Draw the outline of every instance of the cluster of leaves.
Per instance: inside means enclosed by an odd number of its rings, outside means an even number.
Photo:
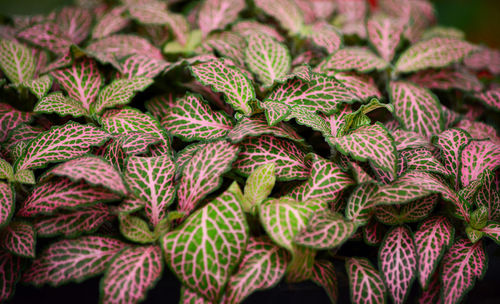
[[[282,280],[292,283],[310,280],[324,287],[332,302],[337,301],[337,277],[347,277],[352,303],[404,302],[413,286],[420,289],[420,303],[457,303],[487,271],[486,244],[500,243],[500,139],[493,124],[500,110],[500,52],[466,42],[459,30],[436,26],[433,9],[426,0],[252,0],[209,0],[188,2],[144,0],[123,0],[119,3],[84,1],[45,16],[14,16],[0,27],[0,99],[0,301],[10,298],[18,281],[56,286],[102,274],[101,295],[102,303],[136,303],[144,299],[166,267],[182,281],[181,303],[239,303],[255,291],[270,288]],[[360,257],[341,255],[345,246],[376,246],[379,254]]]

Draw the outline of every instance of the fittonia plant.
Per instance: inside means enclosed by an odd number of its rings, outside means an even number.
[[[182,303],[239,303],[255,291],[271,288],[281,281],[292,283],[310,280],[323,287],[333,303],[338,298],[337,284],[349,285],[352,303],[404,303],[412,293],[422,303],[458,303],[487,271],[487,245],[500,242],[500,139],[494,124],[500,110],[500,52],[466,42],[461,31],[436,25],[432,6],[426,0],[290,0],[120,1],[78,1],[80,6],[65,8],[45,16],[13,16],[0,26],[0,128],[0,302],[13,296],[17,282],[58,285],[100,275],[102,303],[136,303],[142,301],[164,273],[173,273],[181,283]],[[364,256],[352,256],[352,252],[368,253]],[[375,245],[378,251],[362,249]]]

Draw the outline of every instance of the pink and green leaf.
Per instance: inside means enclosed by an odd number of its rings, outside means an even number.
[[[145,55],[157,59],[163,59],[161,52],[146,39],[135,35],[115,34],[116,35],[109,36],[93,42],[85,49],[90,52],[101,61],[106,62],[114,62],[118,59],[119,60],[132,55]]]
[[[155,237],[152,231],[151,231],[147,222],[140,218],[132,215],[126,214],[120,214],[119,219],[120,227],[120,231],[123,236],[127,239],[133,242],[137,243],[146,244],[155,242]]]
[[[34,58],[30,49],[18,42],[4,39],[0,39],[0,68],[8,79],[16,86],[33,79],[35,74],[35,69],[36,67]]]
[[[466,186],[474,180],[478,178],[481,173],[486,169],[489,169],[493,171],[500,166],[500,145],[488,140],[476,141],[478,140],[472,140],[461,150],[459,175],[462,186]]]
[[[378,191],[378,186],[374,183],[368,183],[357,186],[348,199],[346,207],[345,212],[346,219],[354,222],[361,225],[368,223],[374,210],[375,202],[372,198]]]
[[[288,118],[291,111],[291,107],[289,105],[278,102],[268,100],[268,101],[259,103],[259,108],[264,109],[266,119],[269,126],[274,126],[280,122]]]
[[[490,238],[498,244],[500,244],[500,224],[494,222],[490,222],[492,223],[488,223],[485,227],[484,226],[481,230],[484,234]]]
[[[19,216],[30,217],[42,214],[51,214],[58,209],[73,209],[87,206],[95,204],[99,202],[105,202],[118,200],[119,196],[103,188],[92,187],[84,182],[74,183],[67,179],[60,179],[56,181],[50,181],[35,188],[24,202],[18,212]]]
[[[376,15],[367,21],[367,32],[370,40],[380,55],[386,62],[390,62],[394,56],[397,47],[400,41],[401,36],[404,30],[405,24],[399,19],[378,15]]]
[[[72,117],[88,116],[89,114],[88,110],[84,108],[80,102],[73,99],[74,98],[64,96],[62,92],[54,92],[40,99],[38,103],[34,106],[34,112],[39,113],[55,113],[61,116],[71,115]]]
[[[23,85],[27,87],[30,91],[32,93],[39,99],[43,98],[48,92],[51,88],[52,87],[53,79],[51,76],[46,74],[38,78],[30,80],[24,82]]]
[[[492,49],[486,47],[482,47],[479,51],[473,53],[464,59],[464,63],[467,68],[475,70],[489,70],[493,74],[497,75],[500,74],[500,51]]]
[[[44,132],[39,135],[29,143],[20,159],[16,162],[14,168],[16,171],[26,169],[41,168],[52,162],[58,162],[74,158],[89,152],[91,146],[99,146],[109,139],[109,135],[103,131],[91,125],[81,125],[73,122],[69,122],[62,126],[57,126],[52,128],[48,131]]]
[[[241,205],[231,188],[220,196],[191,215],[178,230],[166,234],[162,240],[162,245],[167,263],[184,285],[200,294],[209,301],[218,301],[223,294],[223,290],[231,275],[236,268],[246,249],[249,231]],[[214,246],[215,242],[219,245]]]
[[[13,130],[18,126],[23,123],[27,123],[31,120],[32,116],[29,112],[22,112],[14,108],[9,105],[4,103],[0,103],[0,142],[4,142],[7,138],[11,130]]]
[[[420,284],[424,289],[428,288],[433,275],[436,271],[438,265],[445,251],[452,243],[454,235],[454,228],[448,219],[442,216],[435,216],[429,218],[422,222],[418,229],[415,233],[414,238],[418,261],[418,276]]]
[[[399,211],[399,217],[402,222],[417,222],[423,220],[429,216],[435,207],[438,201],[439,196],[435,194],[435,195],[428,196],[411,202],[407,204],[402,205]]]
[[[123,15],[127,7],[121,6],[117,6],[108,12],[98,19],[96,24],[92,30],[92,39],[98,39],[103,38],[109,36],[114,33],[119,31],[127,26],[130,22],[129,18]]]
[[[198,150],[194,154],[182,170],[182,174],[177,191],[178,199],[179,203],[178,210],[189,214],[205,196],[219,187],[222,181],[222,175],[231,169],[231,165],[238,155],[238,147],[225,141],[219,141],[205,145]]]
[[[366,304],[379,303],[386,303],[386,288],[379,272],[369,261],[368,259],[364,258],[351,257],[346,260],[346,269],[349,280],[349,285],[351,297],[351,301],[354,303]]]
[[[71,47],[72,41],[66,37],[57,24],[50,22],[42,23],[36,24],[23,30],[17,34],[19,38],[21,38],[36,45],[49,50],[54,53],[58,55],[63,55],[68,52],[70,45]]]
[[[440,37],[437,37],[421,41],[413,45],[404,52],[401,55],[395,65],[395,72],[412,72],[429,68],[441,68],[461,60],[473,52],[478,50],[478,47],[465,41],[456,38]]]
[[[123,79],[118,79],[114,81],[110,84],[103,88],[100,92],[95,102],[92,106],[93,112],[97,113],[101,113],[104,109],[113,107],[120,105],[128,104],[132,99],[136,93],[144,90],[153,83],[153,79],[142,77],[133,77],[135,78]]]
[[[374,54],[373,52],[366,48],[358,47],[347,47],[337,50],[325,59],[316,67],[316,71],[324,73],[330,71],[348,71],[353,70],[362,73],[366,73],[375,70],[377,71],[384,70],[389,64],[383,59]]]
[[[377,98],[381,98],[382,96],[375,83],[373,78],[367,75],[359,75],[355,73],[351,72],[336,72],[332,75],[345,86],[350,90],[361,100],[368,100],[373,97]]]
[[[300,31],[304,24],[304,21],[302,13],[300,9],[293,0],[279,0],[275,1],[259,0],[255,0],[254,2],[257,7],[261,9],[267,14],[271,16],[277,20],[283,28],[287,30],[291,34],[296,34]]]
[[[239,120],[237,125],[227,134],[229,140],[234,143],[238,143],[242,141],[248,137],[255,137],[260,136],[265,134],[269,134],[274,136],[292,140],[296,142],[303,142],[304,140],[298,135],[294,129],[287,124],[283,123],[278,123],[274,126],[269,124],[264,116],[253,116],[251,117],[244,117]]]
[[[146,214],[152,225],[155,226],[166,216],[167,207],[174,201],[175,195],[175,188],[173,182],[175,171],[175,165],[168,155],[153,157],[132,157],[128,159],[125,176],[125,179],[130,190],[134,193],[136,197],[144,201]]]
[[[223,29],[229,24],[233,22],[238,18],[238,14],[245,8],[246,4],[244,0],[206,0],[201,6],[200,10],[198,14],[198,25],[202,32],[204,36],[208,35],[211,32],[218,29]]]
[[[500,88],[494,88],[484,92],[475,94],[474,97],[478,99],[485,105],[488,107],[494,109],[492,110],[500,111]]]
[[[22,221],[11,221],[8,226],[3,229],[0,235],[0,243],[2,247],[13,254],[23,257],[34,258],[35,256],[35,246],[36,240],[35,231],[32,224]]]
[[[276,172],[277,180],[306,179],[309,175],[309,169],[305,160],[306,154],[295,144],[289,141],[268,135],[263,135],[259,137],[254,137],[246,139],[240,143],[240,152],[236,161],[232,166],[235,170],[247,176],[259,166],[273,161],[276,165]]]
[[[247,179],[245,183],[244,192],[244,197],[243,208],[245,212],[252,212],[254,207],[258,207],[258,205],[268,197],[271,193],[276,181],[275,170],[275,163],[267,163],[256,168],[250,175]]]
[[[436,145],[441,151],[441,156],[442,162],[445,167],[449,172],[455,176],[454,180],[457,188],[459,187],[459,181],[458,179],[461,154],[461,150],[469,143],[470,139],[469,134],[461,129],[457,129],[453,128],[445,131],[433,138],[434,145]]]
[[[451,174],[432,153],[429,149],[425,148],[418,148],[414,149],[409,149],[400,153],[405,158],[408,171],[413,170],[421,171],[440,174],[444,176],[451,176]]]
[[[21,276],[22,258],[14,255],[4,250],[0,250],[0,301],[4,302],[5,301],[9,300],[14,293],[15,287]]]
[[[481,241],[474,244],[465,239],[460,239],[447,251],[442,260],[442,273],[441,275],[443,303],[448,304],[459,303],[463,296],[472,288],[475,283],[476,279],[481,278],[486,271],[487,258]]]
[[[411,131],[406,131],[398,128],[390,133],[394,138],[396,145],[396,150],[401,151],[410,148],[416,148],[425,147],[429,146],[429,140],[423,136],[415,132]]]
[[[120,67],[120,71],[125,77],[129,79],[144,78],[154,78],[164,71],[167,67],[168,63],[162,59],[152,58],[146,55],[140,54],[136,54],[128,57],[123,63]]]
[[[418,72],[410,77],[409,80],[420,86],[430,89],[437,89],[444,90],[457,89],[465,91],[472,91],[476,92],[482,90],[483,86],[482,84],[476,76],[464,70],[446,69],[432,69]]]
[[[64,283],[72,281],[80,282],[88,278],[102,273],[108,266],[111,259],[124,248],[126,248],[126,244],[113,238],[96,236],[88,236],[75,239],[63,240],[53,243],[46,249],[38,257],[24,273],[23,278],[24,282],[40,285],[49,283],[53,286],[59,286]]]
[[[311,280],[317,284],[323,287],[325,291],[329,297],[332,303],[336,303],[338,296],[338,288],[337,275],[334,266],[330,261],[326,260],[316,260],[314,264],[313,272]]]
[[[56,17],[56,21],[59,27],[62,31],[64,35],[70,39],[74,44],[79,44],[86,39],[90,32],[91,27],[92,23],[92,16],[89,10],[83,8],[77,7],[63,7],[59,12]]]
[[[329,24],[325,22],[319,22],[314,24],[311,28],[306,34],[311,40],[313,44],[326,50],[328,54],[332,53],[339,49],[343,43],[342,36],[336,28]]]
[[[235,24],[231,27],[232,31],[244,37],[247,37],[255,33],[260,33],[269,35],[269,36],[273,37],[278,41],[283,43],[284,39],[278,31],[271,26],[254,21],[250,20],[243,20]]]

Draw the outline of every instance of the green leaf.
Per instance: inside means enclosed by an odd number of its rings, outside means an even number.
[[[252,208],[256,207],[271,194],[271,193],[276,181],[276,175],[275,170],[276,166],[275,163],[267,163],[269,164],[264,164],[258,167],[251,173],[246,182],[244,189],[244,212],[250,212]]]
[[[82,107],[81,103],[69,97],[64,96],[62,92],[54,92],[44,97],[35,105],[34,112],[39,113],[55,113],[62,116],[70,115],[74,117],[87,116],[89,115],[86,110]]]
[[[34,58],[30,49],[27,47],[15,41],[0,39],[0,67],[10,81],[16,86],[17,86],[26,81],[30,80],[34,77],[36,66]]]
[[[49,75],[45,75],[38,78],[26,81],[22,84],[25,86],[39,99],[40,99],[45,96],[52,86],[53,80],[53,78]]]
[[[129,103],[137,92],[145,90],[148,87],[153,83],[153,79],[149,78],[141,77],[136,77],[128,79],[119,79],[115,80],[110,84],[103,88],[100,92],[96,100],[92,105],[92,111],[95,113],[100,113],[105,110],[103,109],[115,107],[117,105],[121,105]]]
[[[155,240],[153,233],[149,228],[148,223],[138,217],[130,215],[121,214],[119,217],[120,227],[120,231],[124,237],[134,242],[145,244],[154,242]]]
[[[14,172],[12,166],[5,160],[1,158],[0,159],[0,179],[6,179],[9,181],[13,180],[14,176]]]

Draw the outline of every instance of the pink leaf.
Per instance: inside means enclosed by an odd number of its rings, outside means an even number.
[[[110,262],[105,274],[102,279],[101,284],[102,289],[101,296],[101,301],[105,303],[137,303],[146,298],[146,292],[152,288],[161,275],[163,268],[161,249],[157,246],[149,246],[145,247],[139,246],[125,249],[114,257]]]
[[[443,304],[459,303],[461,299],[473,286],[477,278],[482,278],[486,270],[486,255],[483,248],[482,242],[478,242],[474,244],[465,239],[460,239],[449,249],[443,258],[442,263],[442,273],[441,277],[443,296]]]
[[[238,152],[238,147],[225,141],[217,141],[204,146],[194,153],[192,157],[184,167],[177,192],[179,200],[178,210],[187,214],[193,211],[202,198],[219,187],[222,180],[222,174],[230,170],[231,165],[237,156]]]
[[[119,199],[119,196],[103,188],[94,188],[83,182],[77,183],[73,183],[66,179],[61,179],[57,181],[50,181],[35,188],[23,204],[18,214],[26,217],[41,214],[50,214],[57,209],[73,209],[98,203],[99,202],[105,202]]]
[[[81,102],[69,97],[64,96],[62,92],[53,92],[42,98],[38,102],[34,108],[34,112],[39,113],[55,113],[63,117],[67,115],[70,115],[76,118],[82,116],[89,116],[89,111],[83,107]]]
[[[409,131],[405,131],[401,129],[397,129],[391,132],[391,133],[394,138],[395,144],[396,142],[396,147],[397,151],[401,151],[410,148],[416,148],[425,147],[429,146],[429,140],[421,135],[415,132]]]
[[[372,246],[378,246],[382,241],[385,235],[387,230],[384,225],[379,222],[375,220],[371,220],[369,224],[363,227],[363,239],[366,244]]]
[[[367,27],[368,36],[378,52],[386,62],[391,62],[394,55],[404,29],[405,24],[401,20],[393,18],[376,15],[368,20]]]
[[[345,71],[354,70],[361,73],[369,72],[375,70],[379,71],[384,69],[388,66],[387,62],[373,53],[373,52],[366,48],[358,47],[347,47],[338,50],[325,59],[317,66],[315,70],[320,72],[335,71]]]
[[[472,53],[472,54],[464,59],[464,63],[466,67],[475,70],[482,70],[486,69],[495,75],[500,74],[500,51],[483,47],[477,52]]]
[[[330,261],[326,260],[317,260],[314,264],[313,274],[312,279],[315,283],[323,287],[328,295],[332,303],[336,303],[338,296],[338,286],[337,277],[334,266]]]
[[[54,286],[59,286],[64,283],[72,281],[80,282],[88,278],[96,275],[104,271],[112,258],[126,246],[126,244],[113,238],[94,236],[89,236],[76,239],[64,240],[53,243],[32,263],[30,268],[26,270],[23,276],[23,281],[37,285],[37,286],[48,283]]]
[[[342,37],[338,30],[334,27],[325,22],[320,22],[313,25],[311,29],[311,33],[308,33],[308,36],[310,36],[313,43],[318,46],[325,49],[328,54],[332,53],[340,48],[342,44]]]
[[[0,68],[8,79],[16,86],[18,86],[33,79],[35,75],[35,69],[36,67],[34,58],[30,49],[27,47],[15,41],[0,39]]]
[[[94,42],[89,45],[86,50],[95,53],[101,61],[113,62],[117,59],[122,59],[131,55],[144,55],[152,58],[159,59],[163,58],[160,51],[145,39],[134,35],[116,34],[101,39]]]
[[[10,131],[16,128],[20,124],[29,122],[32,118],[31,114],[26,112],[22,112],[14,108],[9,105],[4,103],[0,103],[0,124],[2,127],[0,130],[0,142],[4,142],[7,138]]]
[[[92,106],[92,111],[96,113],[101,113],[104,109],[113,107],[129,103],[137,92],[143,91],[153,83],[153,79],[142,77],[135,77],[127,79],[118,79],[114,81],[110,84],[103,88],[100,92],[98,97],[96,101]]]
[[[469,73],[465,70],[446,69],[432,70],[427,70],[421,71],[411,76],[409,79],[416,84],[429,89],[437,89],[444,90],[457,89],[465,91],[482,91],[483,85],[475,75]]]
[[[336,72],[333,76],[362,100],[368,100],[373,97],[380,98],[383,96],[378,89],[374,81],[370,76],[366,75],[359,75],[355,73],[351,72]]]
[[[418,275],[420,284],[424,290],[428,288],[434,273],[436,273],[438,264],[446,249],[452,244],[454,233],[454,228],[448,219],[442,216],[434,216],[422,222],[415,234],[414,238],[418,260]]]
[[[482,231],[486,235],[489,237],[498,244],[500,244],[500,224],[496,223],[490,223],[488,224],[479,231]]]
[[[263,135],[259,137],[254,137],[246,139],[239,144],[241,150],[236,161],[233,165],[233,168],[245,175],[249,175],[254,169],[263,164],[273,162],[276,164],[276,175],[278,180],[304,179],[309,176],[309,169],[304,159],[306,154],[294,143],[268,135]]]
[[[436,96],[432,94],[429,90],[422,88],[408,82],[399,81],[390,83],[390,97],[395,110],[394,114],[405,129],[416,132],[423,136],[428,137],[440,133],[443,129],[442,115],[439,102]]]
[[[497,144],[491,141],[485,140],[482,141],[472,140],[465,146],[461,152],[460,163],[460,178],[461,182],[464,187],[477,178],[485,169],[489,169],[493,171],[500,166],[500,144]]]
[[[0,228],[8,224],[13,214],[15,207],[15,193],[10,185],[4,182],[0,182]]]
[[[63,55],[67,53],[72,42],[69,38],[64,35],[58,25],[50,22],[47,22],[34,25],[18,33],[18,37],[26,40],[34,44],[47,49],[58,55]]]
[[[426,290],[423,290],[418,303],[420,304],[441,303],[441,288],[440,275],[437,271],[432,277],[429,285]]]
[[[22,258],[9,253],[9,252],[0,249],[0,301],[4,302],[8,300],[14,293],[15,287],[17,283],[21,276]]]
[[[385,303],[386,291],[382,278],[376,268],[374,268],[367,258],[348,258],[345,265],[349,280],[349,285],[351,297],[351,302],[356,303],[370,304],[373,303]]]
[[[227,136],[233,143],[237,143],[243,140],[248,137],[256,137],[265,134],[269,134],[278,137],[289,139],[298,142],[302,142],[303,140],[296,132],[294,129],[287,124],[283,123],[279,123],[274,126],[269,126],[264,116],[253,116],[251,117],[244,117],[239,120],[237,125],[231,130],[229,132]]]
[[[492,126],[482,122],[478,121],[472,121],[468,119],[462,119],[457,125],[456,127],[464,130],[468,132],[468,133],[472,139],[488,139],[496,143],[496,144],[500,144],[500,138],[497,134],[497,130]]]
[[[173,201],[175,197],[175,188],[173,183],[173,179],[175,171],[175,166],[168,155],[154,157],[132,157],[128,159],[125,179],[130,189],[136,197],[144,201],[146,214],[151,223],[155,226],[166,216],[166,209]]]
[[[26,222],[18,221],[13,221],[6,227],[2,231],[0,237],[2,247],[12,253],[23,257],[34,258],[35,256],[35,241],[36,243],[35,231],[33,227],[30,223]]]
[[[237,23],[232,26],[232,31],[237,33],[245,37],[257,32],[258,33],[266,34],[274,38],[278,41],[283,42],[284,40],[283,36],[271,26],[260,23],[256,21],[251,21],[245,20]]]
[[[474,96],[478,99],[484,104],[488,107],[494,109],[492,110],[500,111],[500,88],[494,88],[481,93],[476,93]]]
[[[141,54],[136,54],[128,57],[123,63],[120,68],[121,73],[125,76],[130,79],[137,77],[153,78],[157,76],[164,71],[168,64],[167,62],[161,59],[153,58],[149,56]]]
[[[198,25],[202,32],[205,37],[211,32],[218,29],[223,29],[229,24],[233,22],[237,19],[239,12],[243,10],[246,6],[244,0],[206,0],[201,6],[198,17]]]
[[[79,44],[86,39],[89,34],[92,23],[92,16],[88,10],[82,8],[76,7],[65,7],[57,14],[56,21],[59,26],[59,28],[63,31],[65,36],[69,38],[74,44]]]
[[[293,0],[278,0],[274,1],[260,0],[255,0],[254,2],[257,7],[261,9],[267,14],[278,20],[282,27],[288,31],[292,34],[298,33],[302,27],[304,23],[303,17],[301,13],[300,9]]]
[[[127,26],[130,22],[129,18],[123,15],[126,9],[127,8],[123,6],[119,6],[114,8],[104,15],[98,19],[97,24],[93,27],[92,34],[92,39],[98,39],[106,37],[114,33],[119,31]]]
[[[451,176],[452,174],[437,160],[429,149],[425,148],[418,148],[414,149],[409,149],[400,153],[406,160],[407,170],[414,170],[440,174],[446,176]]]
[[[357,223],[362,224],[367,223],[371,217],[373,210],[374,205],[375,207],[375,202],[372,198],[378,190],[378,186],[373,183],[368,183],[357,186],[348,199],[347,204],[345,211],[346,217],[347,219]]]

